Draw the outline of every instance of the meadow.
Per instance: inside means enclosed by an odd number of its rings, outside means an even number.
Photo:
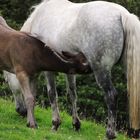
[[[80,131],[78,132],[74,132],[74,131],[71,124],[71,117],[65,112],[61,112],[61,115],[62,123],[58,131],[54,133],[51,129],[51,110],[49,109],[44,109],[37,106],[35,110],[35,114],[38,125],[38,129],[31,129],[26,127],[26,118],[24,118],[18,115],[15,110],[14,103],[8,100],[4,100],[0,98],[0,140],[103,140],[105,135],[105,126],[90,121],[82,120],[82,127]],[[115,140],[130,140],[123,134],[118,134],[118,136]]]

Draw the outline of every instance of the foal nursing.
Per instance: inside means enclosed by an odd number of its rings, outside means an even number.
[[[5,20],[1,17],[0,18],[0,69],[2,70],[6,70],[10,72],[15,73],[20,83],[21,89],[22,89],[27,109],[27,123],[29,127],[35,128],[36,126],[34,115],[35,96],[33,92],[34,91],[33,87],[33,77],[35,73],[46,70],[49,71],[55,71],[67,73],[86,73],[90,72],[90,68],[86,62],[86,60],[84,56],[80,53],[76,55],[73,55],[67,52],[62,52],[62,54],[59,54],[48,47],[43,45],[45,44],[43,43],[37,39],[30,36],[29,34],[22,32],[17,31],[11,28],[6,24]]]

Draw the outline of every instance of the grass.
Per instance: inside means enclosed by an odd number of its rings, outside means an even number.
[[[57,132],[52,132],[50,128],[51,128],[51,110],[49,109],[47,110],[36,107],[35,114],[35,115],[39,128],[34,130],[26,127],[26,118],[23,118],[18,115],[15,111],[15,109],[14,105],[11,101],[7,101],[2,99],[0,99],[0,140],[102,140],[104,139],[105,131],[105,127],[99,124],[97,124],[93,122],[83,120],[82,123],[82,127],[80,131],[78,132],[74,132],[72,128],[71,121],[72,123],[71,118],[67,113],[63,112],[61,112],[61,116],[62,122],[61,126]],[[129,140],[128,138],[121,134],[119,134],[116,140]]]

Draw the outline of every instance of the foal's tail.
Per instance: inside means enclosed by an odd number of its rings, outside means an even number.
[[[125,40],[125,44],[127,68],[127,83],[129,102],[129,116],[130,126],[135,129],[139,129],[140,127],[140,22],[138,18],[134,15],[129,13],[122,13],[122,23],[124,30]]]

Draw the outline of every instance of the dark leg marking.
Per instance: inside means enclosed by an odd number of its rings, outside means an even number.
[[[110,72],[106,71],[102,71],[100,70],[96,72],[95,73],[96,79],[101,88],[104,90],[105,94],[104,99],[105,97],[105,101],[107,105],[108,111],[108,121],[106,135],[108,139],[112,139],[116,138],[116,99],[117,93],[113,85],[111,80],[111,76]]]

